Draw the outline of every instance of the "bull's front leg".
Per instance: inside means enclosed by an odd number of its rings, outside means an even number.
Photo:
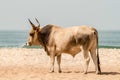
[[[57,56],[57,60],[58,66],[58,72],[61,73],[62,72],[61,69],[61,65],[60,67],[61,61],[61,54]]]
[[[56,55],[52,54],[50,56],[50,72],[49,70],[50,73],[54,72],[54,68],[55,56]]]

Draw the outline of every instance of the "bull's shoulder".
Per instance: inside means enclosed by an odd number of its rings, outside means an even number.
[[[50,35],[54,32],[55,32],[56,29],[59,28],[58,26],[50,24],[49,24],[45,26],[41,29],[40,33],[40,37],[44,45],[48,44],[52,36]]]

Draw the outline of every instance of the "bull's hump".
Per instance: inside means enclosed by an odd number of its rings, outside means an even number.
[[[40,34],[42,34],[40,36],[43,43],[45,45],[48,43],[50,38],[49,38],[52,31],[53,25],[48,25],[44,26],[41,30]]]
[[[44,26],[41,31],[41,33],[50,33],[51,29],[52,29],[53,25],[49,25],[51,24]]]

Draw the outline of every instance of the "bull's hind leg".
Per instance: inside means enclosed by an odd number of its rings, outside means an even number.
[[[61,59],[61,55],[58,55],[57,58],[58,68],[58,72],[61,73],[61,65],[60,67]]]
[[[91,51],[90,49],[90,53],[92,58],[95,65],[96,74],[97,74],[101,73],[100,69],[100,65],[99,65],[96,53],[96,49],[92,49]]]
[[[89,62],[90,60],[89,55],[87,50],[83,50],[84,63],[84,74],[88,74],[87,73]]]

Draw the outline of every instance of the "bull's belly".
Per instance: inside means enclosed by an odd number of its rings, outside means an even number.
[[[68,49],[64,50],[64,53],[72,55],[73,57],[81,51],[80,46],[73,46],[75,47],[71,47]]]

